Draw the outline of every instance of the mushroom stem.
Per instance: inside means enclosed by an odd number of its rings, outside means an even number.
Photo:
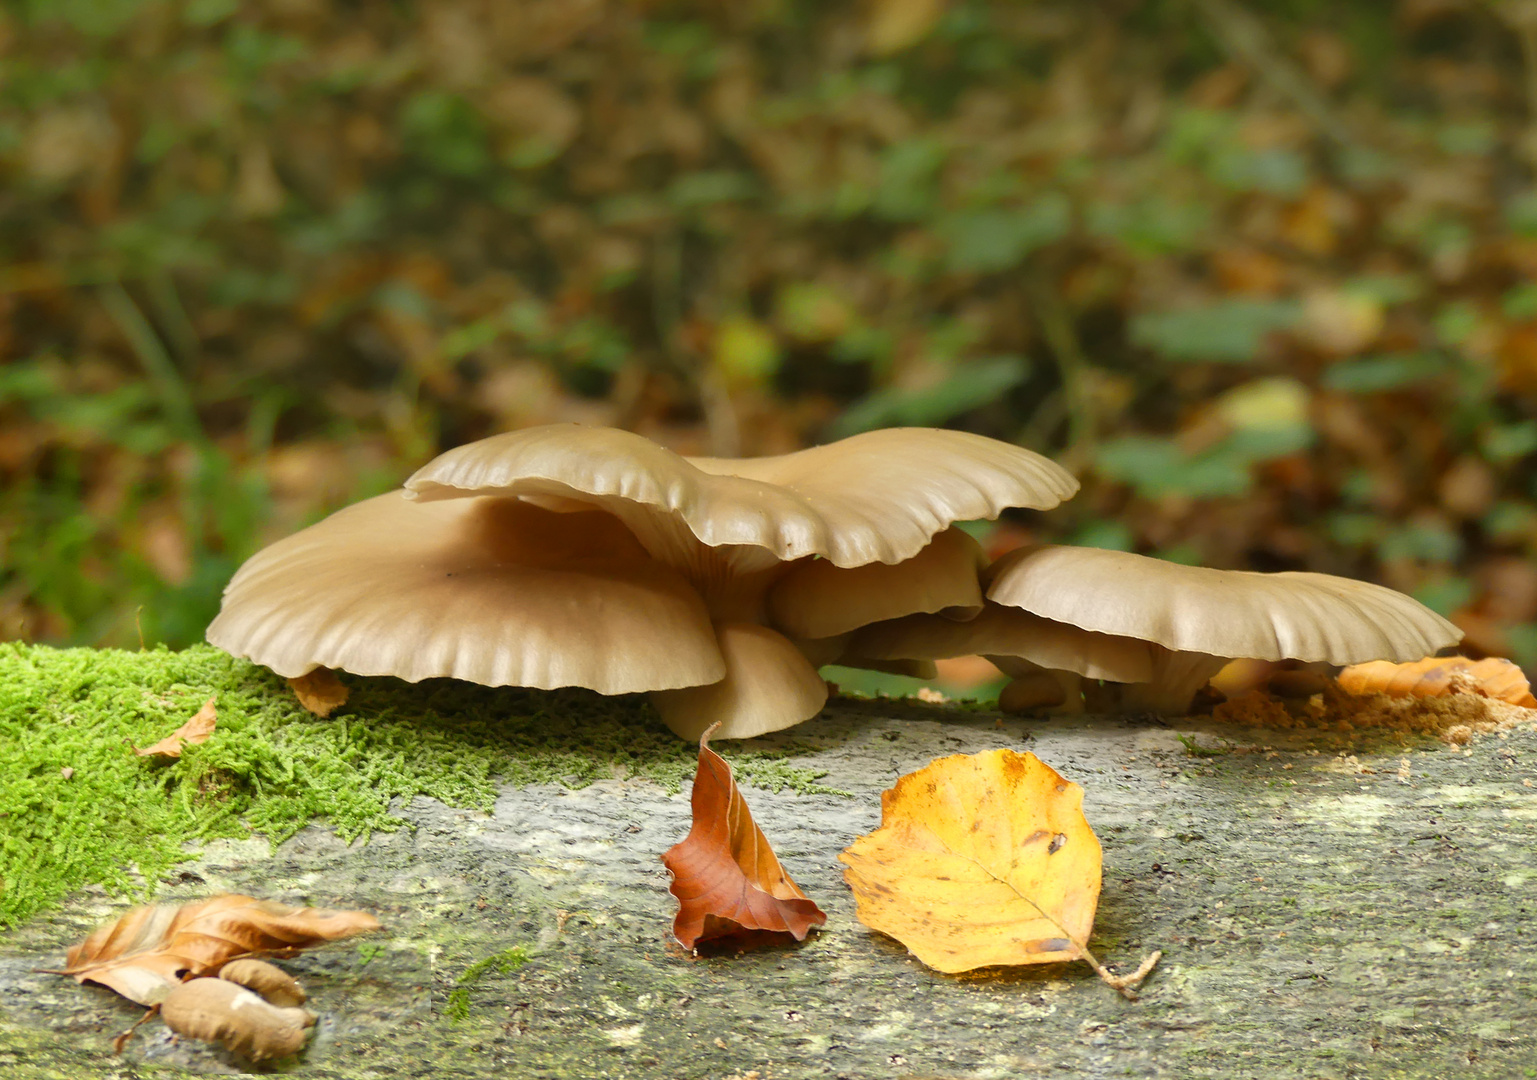
[[[1170,650],[1159,647],[1153,647],[1154,678],[1147,682],[1119,684],[1119,712],[1148,712],[1164,715],[1183,715],[1189,711],[1193,698],[1227,663],[1227,659],[1202,653]]]
[[[1085,711],[1082,676],[1074,672],[1044,667],[1017,656],[987,655],[987,659],[1013,680],[1004,689],[999,698],[1000,709],[1010,712],[1026,711],[1048,715],[1082,715]],[[1049,693],[1043,680],[1049,680],[1056,690]]]
[[[828,696],[827,684],[792,642],[768,627],[743,623],[722,623],[716,627],[720,650],[726,661],[726,678],[712,684],[651,693],[651,700],[668,727],[685,739],[696,740],[714,723],[721,723],[716,738],[746,738],[795,725],[819,713]]]

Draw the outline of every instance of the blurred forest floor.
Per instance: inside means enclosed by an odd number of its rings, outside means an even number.
[[[391,487],[441,448],[517,426],[569,419],[630,427],[682,452],[769,454],[888,424],[955,425],[1055,455],[1085,480],[1085,492],[1060,510],[1004,522],[999,547],[1035,539],[1119,547],[1223,567],[1317,570],[1374,579],[1412,593],[1468,630],[1470,649],[1537,661],[1537,2],[1521,0],[1325,4],[1309,0],[868,0],[864,2],[625,0],[23,0],[0,9],[0,638],[112,645],[198,641],[232,569],[259,546],[359,497]]]

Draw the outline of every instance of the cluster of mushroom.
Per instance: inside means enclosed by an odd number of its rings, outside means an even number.
[[[448,451],[417,471],[401,490],[356,504],[256,554],[233,577],[208,640],[293,678],[320,667],[416,680],[444,675],[493,686],[584,687],[606,694],[648,692],[669,728],[690,740],[718,721],[722,739],[747,737],[799,724],[821,710],[828,691],[816,668],[829,663],[925,674],[940,657],[986,654],[1042,706],[1081,712],[1087,685],[1098,707],[1179,713],[1228,657],[1334,662],[1417,659],[1459,639],[1458,629],[1409,598],[1385,588],[1316,573],[1257,574],[1188,568],[1122,552],[1056,547],[1016,551],[988,567],[980,546],[954,523],[996,517],[1009,506],[1048,510],[1076,492],[1077,482],[1054,462],[1021,447],[958,431],[885,429],[783,456],[749,459],[685,458],[629,432],[562,424],[503,434]]]

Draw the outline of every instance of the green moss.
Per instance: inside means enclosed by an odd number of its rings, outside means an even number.
[[[492,955],[470,965],[458,979],[455,989],[451,991],[445,1004],[444,1015],[454,1024],[469,1018],[470,990],[484,976],[494,970],[497,974],[505,975],[527,963],[530,957],[528,949],[523,946],[515,946]]]
[[[695,771],[696,749],[667,732],[641,697],[611,698],[579,690],[550,692],[485,688],[448,679],[408,685],[395,679],[346,677],[353,697],[335,716],[324,720],[301,710],[281,678],[210,647],[133,652],[6,645],[0,651],[0,926],[13,924],[84,884],[101,884],[116,893],[151,892],[154,880],[186,855],[189,842],[256,831],[278,842],[319,818],[349,841],[405,825],[388,811],[392,800],[427,794],[453,806],[490,810],[499,783],[555,782],[575,788],[614,776],[649,779],[674,792]],[[826,793],[814,773],[781,760],[802,747],[787,742],[770,749],[729,755],[740,779],[760,787]],[[132,748],[150,745],[183,724],[209,696],[215,697],[219,723],[212,738],[170,762],[137,757]]]

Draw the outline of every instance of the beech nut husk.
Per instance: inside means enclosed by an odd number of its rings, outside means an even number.
[[[256,1062],[293,1055],[303,1048],[316,1017],[302,1008],[277,1006],[237,983],[218,978],[197,978],[175,987],[161,1003],[161,1015],[167,1026],[181,1035],[222,1044],[227,1050]]]
[[[300,984],[289,974],[273,964],[257,959],[246,958],[227,962],[218,972],[218,978],[243,986],[257,993],[268,1002],[279,1007],[295,1007],[305,1003],[307,996]]]

